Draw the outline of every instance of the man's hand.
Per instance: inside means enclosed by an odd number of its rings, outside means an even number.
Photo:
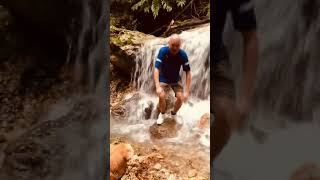
[[[157,86],[159,87],[156,87],[156,92],[159,96],[163,91],[163,88],[161,86]]]

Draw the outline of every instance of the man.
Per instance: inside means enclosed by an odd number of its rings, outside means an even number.
[[[175,116],[182,105],[182,103],[189,97],[191,78],[190,66],[186,52],[180,48],[181,42],[179,35],[173,34],[169,39],[168,46],[162,47],[159,51],[159,53],[155,62],[154,77],[155,84],[156,88],[156,92],[159,98],[159,104],[158,108],[160,112],[157,120],[157,124],[161,125],[166,117],[165,113],[166,109],[165,90],[170,87],[175,93],[176,101],[173,109],[171,112],[171,117],[177,121],[180,125],[182,123],[180,119]],[[181,65],[186,74],[186,85],[184,91],[184,93],[181,81],[180,73]]]
[[[256,21],[253,6],[253,2],[250,0],[215,0],[213,6],[213,52],[213,63],[211,78],[211,88],[212,102],[210,111],[214,114],[215,118],[213,126],[213,133],[211,137],[211,162],[213,162],[227,143],[233,131],[241,129],[245,124],[249,111],[254,88],[254,83],[256,75],[258,50],[257,46],[256,25]],[[234,84],[233,80],[229,77],[228,69],[229,65],[228,54],[223,44],[222,35],[228,11],[232,14],[233,25],[236,30],[241,32],[243,39],[243,74],[241,82],[241,90],[236,103],[235,101]]]

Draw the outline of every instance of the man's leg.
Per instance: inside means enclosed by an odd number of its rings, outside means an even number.
[[[212,81],[210,85],[210,89],[212,97],[210,107],[210,112],[214,114],[215,120],[211,129],[213,131],[210,137],[211,151],[210,150],[211,164],[215,160],[225,146],[228,142],[230,138],[232,131],[231,126],[230,126],[235,119],[234,114],[235,107],[234,98],[235,93],[234,82],[229,76],[230,72],[227,54],[218,65],[214,65],[213,72]]]
[[[164,88],[163,87],[163,91],[159,94],[158,93],[159,101],[159,107],[158,105],[159,110],[161,113],[165,113],[166,106],[166,102],[165,98],[166,96]]]
[[[223,148],[228,142],[231,135],[231,128],[229,124],[230,113],[232,113],[232,109],[234,105],[233,100],[227,97],[219,97],[213,99],[213,111],[215,119],[215,121],[213,125],[211,139],[211,152],[210,150],[211,161],[214,161],[218,155],[219,155]]]
[[[175,95],[177,99],[176,99],[173,111],[173,113],[177,113],[181,106],[182,106],[183,100],[183,93],[181,92],[176,92],[176,95]]]
[[[176,84],[171,85],[171,87],[175,93],[176,100],[175,103],[173,111],[174,114],[176,114],[181,107],[183,103],[183,88],[181,84],[181,82],[179,82]]]

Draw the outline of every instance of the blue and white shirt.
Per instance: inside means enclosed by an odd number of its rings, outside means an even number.
[[[161,48],[155,62],[155,68],[159,69],[160,70],[159,81],[161,82],[171,84],[169,83],[174,83],[178,82],[181,78],[179,73],[182,65],[183,71],[190,71],[190,67],[188,59],[188,57],[185,51],[181,49],[179,51],[175,56],[171,54],[168,46],[166,46]]]

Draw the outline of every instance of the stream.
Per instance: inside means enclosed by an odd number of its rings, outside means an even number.
[[[209,163],[210,141],[210,128],[201,131],[196,127],[202,115],[210,112],[210,35],[210,24],[191,30],[182,32],[180,35],[182,39],[182,48],[187,52],[191,68],[192,78],[190,97],[187,103],[183,104],[177,115],[183,120],[183,125],[177,131],[175,136],[166,138],[154,139],[150,133],[150,127],[154,125],[155,121],[156,106],[158,102],[153,81],[153,72],[154,62],[158,53],[159,49],[165,45],[168,39],[157,38],[147,41],[140,50],[136,58],[136,70],[133,76],[132,80],[137,90],[126,95],[124,99],[126,106],[126,116],[123,120],[111,119],[111,123],[110,127],[111,137],[125,137],[136,143],[141,143],[159,146],[172,154],[170,161],[180,161],[185,164],[191,160],[197,171],[204,177],[209,178],[209,171],[210,167]],[[145,118],[145,110],[152,105],[151,118]],[[189,170],[182,168],[178,174],[183,174]],[[183,83],[185,82],[185,75],[181,72]],[[176,159],[172,157],[176,155]]]

